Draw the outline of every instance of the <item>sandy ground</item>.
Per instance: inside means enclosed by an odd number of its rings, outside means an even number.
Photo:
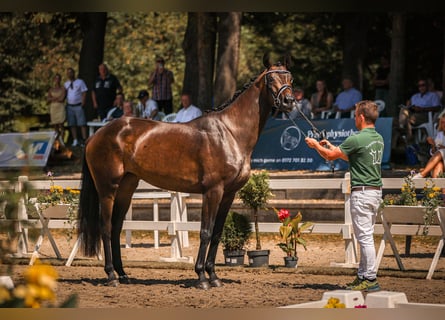
[[[104,286],[105,274],[103,270],[103,261],[90,258],[86,259],[79,253],[71,267],[64,267],[65,260],[57,261],[47,238],[43,243],[40,253],[41,260],[54,265],[60,276],[57,292],[58,301],[62,301],[72,294],[78,294],[80,308],[165,308],[177,307],[198,308],[252,308],[277,307],[312,301],[320,300],[324,292],[344,288],[345,283],[351,281],[355,274],[355,268],[332,267],[333,262],[340,263],[344,261],[344,243],[339,235],[307,235],[308,250],[300,249],[299,254],[299,263],[296,269],[283,268],[283,253],[276,245],[278,238],[268,235],[262,237],[262,247],[271,251],[268,268],[252,268],[248,266],[247,255],[244,266],[231,267],[225,266],[222,250],[218,250],[217,271],[225,286],[206,291],[195,288],[197,277],[192,263],[162,262],[160,257],[169,257],[171,253],[170,240],[167,235],[161,234],[160,248],[154,248],[152,232],[133,232],[132,248],[122,248],[124,265],[132,283],[113,287]],[[379,282],[383,290],[406,293],[409,302],[445,304],[445,256],[440,259],[432,280],[425,280],[439,237],[414,237],[409,257],[401,255],[407,271],[399,271],[391,249],[387,245],[379,272]],[[56,240],[63,257],[67,259],[75,240],[67,242],[64,232],[60,231],[56,234]],[[13,268],[13,281],[18,284],[23,281],[22,272],[26,267],[27,259],[14,259],[17,263]],[[183,255],[196,258],[199,241],[196,233],[190,233],[190,246],[183,249]],[[404,252],[404,237],[396,238],[400,252]],[[251,242],[248,249],[252,249],[255,243]],[[377,246],[380,238],[376,237]]]

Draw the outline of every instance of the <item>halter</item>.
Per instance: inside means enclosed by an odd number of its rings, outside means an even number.
[[[281,103],[280,97],[286,89],[288,89],[292,91],[292,87],[290,85],[286,84],[282,85],[276,94],[275,93],[272,89],[270,83],[269,81],[268,83],[268,75],[273,73],[277,73],[291,75],[290,71],[284,70],[272,70],[266,72],[264,77],[266,86],[271,90],[272,95],[274,102],[274,106],[278,108],[280,107],[280,101]]]

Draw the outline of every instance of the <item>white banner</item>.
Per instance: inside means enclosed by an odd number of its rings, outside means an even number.
[[[20,167],[31,166],[44,167],[46,164],[54,142],[56,134],[53,130],[48,132],[43,132],[11,133],[0,134],[0,167]]]

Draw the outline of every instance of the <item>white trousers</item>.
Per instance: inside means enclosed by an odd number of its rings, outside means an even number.
[[[360,260],[357,274],[360,278],[375,279],[376,277],[376,254],[374,242],[374,228],[377,212],[382,200],[382,194],[381,190],[361,190],[351,192],[351,200],[350,204],[353,230],[360,247]]]

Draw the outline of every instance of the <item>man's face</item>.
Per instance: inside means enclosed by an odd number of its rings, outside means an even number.
[[[345,79],[342,81],[342,85],[345,90],[350,89],[352,86],[352,81],[349,79]]]
[[[73,79],[74,77],[74,71],[72,69],[68,69],[67,72],[67,76],[69,79]]]
[[[105,76],[107,72],[107,70],[105,66],[106,65],[99,65],[99,73],[101,76]]]
[[[422,80],[421,79],[418,83],[418,89],[420,93],[425,93],[427,90],[426,81]]]
[[[187,95],[182,95],[181,98],[181,103],[184,108],[188,108],[186,107],[190,106],[191,102],[190,101],[190,97]]]

